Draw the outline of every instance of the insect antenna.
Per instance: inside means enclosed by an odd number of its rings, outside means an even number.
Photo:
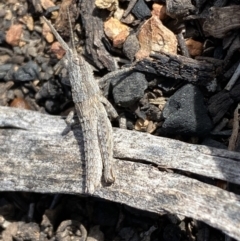
[[[74,42],[73,30],[72,25],[70,18],[69,7],[67,9],[67,15],[69,24],[70,34],[71,47],[74,54],[78,54],[77,53]]]

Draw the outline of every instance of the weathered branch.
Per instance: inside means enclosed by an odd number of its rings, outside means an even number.
[[[221,74],[221,69],[222,61],[210,59],[205,59],[205,61],[201,61],[183,56],[179,55],[167,54],[162,52],[162,53],[150,55],[151,59],[150,58],[146,58],[139,61],[135,64],[134,68],[139,71],[150,73],[170,78],[177,80],[185,81],[199,85],[205,86],[209,86],[210,81],[213,81],[220,72]]]
[[[203,221],[223,231],[236,239],[240,240],[240,197],[221,189],[178,174],[160,171],[148,163],[154,163],[162,167],[183,170],[225,180],[239,184],[240,176],[240,155],[237,153],[200,146],[186,144],[178,141],[153,136],[143,133],[114,129],[114,141],[115,171],[116,181],[112,186],[99,188],[94,194],[94,196],[125,204],[133,207],[158,213],[165,212],[177,213]],[[62,135],[67,129],[65,122],[59,117],[45,115],[34,112],[4,107],[0,107],[0,126],[4,128],[0,129],[0,151],[2,167],[0,173],[0,191],[29,191],[51,193],[65,193],[82,194],[84,182],[84,164],[82,160],[82,137],[80,127],[76,127],[66,135]],[[139,163],[140,161],[148,164]]]

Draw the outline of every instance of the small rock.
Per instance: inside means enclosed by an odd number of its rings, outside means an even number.
[[[147,87],[147,82],[144,74],[138,72],[134,72],[128,76],[123,79],[119,79],[115,81],[114,80],[112,81],[113,91],[113,95],[115,103],[121,106],[126,107],[132,106],[135,103],[144,96],[144,92]]]
[[[5,55],[1,55],[0,61],[0,65],[2,65],[8,62],[11,62],[11,58],[12,60],[11,56],[7,55],[9,54],[3,54]]]
[[[108,9],[109,11],[113,11],[117,9],[118,5],[118,0],[95,0],[95,4],[98,8],[103,9]]]
[[[138,0],[136,4],[134,6],[132,10],[132,12],[138,19],[142,19],[141,20],[151,16],[151,12],[144,0]]]
[[[24,94],[28,94],[29,92],[29,90],[29,89],[26,88],[22,86],[22,88],[21,89],[17,88],[13,90],[14,98],[12,99],[17,98],[22,98],[23,99],[24,98]],[[24,89],[28,90],[28,91],[25,92],[22,91],[22,89]]]
[[[26,100],[22,98],[16,98],[11,102],[10,107],[13,107],[21,109],[26,109],[30,110],[31,109],[30,106]]]
[[[18,46],[20,41],[21,36],[23,31],[22,26],[21,24],[14,24],[16,25],[12,25],[9,29],[6,34],[6,42],[12,46]]]
[[[36,47],[30,46],[27,48],[27,54],[33,57],[38,57],[36,56],[40,53],[38,53]]]
[[[184,42],[186,42],[186,45],[188,49],[189,54],[193,57],[199,56],[202,55],[203,47],[203,43],[202,43],[198,41],[196,41],[192,39],[188,39]]]
[[[59,42],[54,42],[51,46],[51,52],[53,52],[57,58],[58,59],[62,59],[63,55],[64,57],[65,51],[66,50],[64,50]]]
[[[15,12],[16,14],[17,12],[17,16],[22,17],[27,14],[27,13],[29,9],[28,10],[28,6],[27,2],[21,3],[18,1],[17,2],[13,8],[13,9]]]
[[[5,41],[5,33],[2,31],[0,31],[0,44],[3,44]]]
[[[126,125],[128,130],[133,130],[134,128],[134,122],[131,120],[127,120],[127,121]]]
[[[128,31],[124,31],[120,33],[113,39],[113,46],[116,47],[121,48],[123,43],[124,43],[129,34],[129,33]]]
[[[4,65],[0,65],[0,79],[5,79],[5,77],[9,71],[13,68],[13,65],[11,64],[2,64]]]
[[[24,62],[25,56],[21,55],[15,55],[13,59],[12,57],[12,63],[15,64],[20,65]]]
[[[18,227],[19,223],[18,222],[14,222],[10,223],[8,221],[5,229],[5,230],[2,231],[2,240],[10,241],[11,240],[13,236],[15,236],[18,231]]]
[[[121,19],[121,22],[127,24],[131,25],[134,21],[135,20],[135,16],[134,15],[130,13],[130,14],[127,15],[127,17]]]
[[[157,19],[159,18],[155,16],[153,16],[143,24],[139,32],[138,37],[140,46],[140,50],[138,51],[136,55],[136,59],[141,59],[148,56],[151,52],[156,53],[163,51],[164,52],[173,54],[177,54],[177,40],[175,34],[172,32],[162,24],[161,20]]]
[[[128,57],[132,62],[134,59],[135,55],[139,49],[140,48],[138,40],[135,34],[130,34],[132,35],[129,35],[123,45],[123,51],[127,58]]]
[[[2,6],[0,9],[0,18],[4,18],[4,16],[6,15],[6,11],[5,8],[4,10]]]
[[[129,34],[129,28],[127,25],[123,24],[118,20],[112,17],[111,18],[107,20],[104,24],[104,31],[107,37],[113,41],[113,44],[118,44],[116,45],[118,46],[114,45],[115,46],[113,47],[118,47],[124,43],[126,39]]]
[[[30,31],[33,31],[34,27],[34,21],[31,15],[25,15],[23,18],[23,20],[27,27]]]
[[[13,48],[14,53],[20,55],[24,55],[25,53],[24,54],[23,49],[18,46],[14,47]]]
[[[154,3],[152,7],[152,9],[153,9],[151,13],[153,15],[151,16],[156,16],[161,20],[163,20],[167,18],[168,17],[166,13],[166,6],[161,4],[155,3]]]
[[[141,119],[146,120],[147,117],[145,113],[143,113],[145,112],[139,109],[141,108],[137,108],[134,113],[137,117]]]
[[[50,79],[41,86],[39,90],[36,94],[35,97],[37,101],[39,101],[45,99],[56,99],[60,96],[62,95],[62,90],[59,85],[57,81],[52,81],[54,80]]]
[[[198,87],[194,86],[190,84],[187,84],[180,89],[170,97],[163,111],[163,116],[165,119],[164,123],[163,123],[161,131],[163,134],[191,136],[206,136],[211,130],[213,126],[210,118],[208,115],[207,109],[204,103],[204,99],[202,94]]]
[[[4,18],[6,20],[11,20],[13,17],[12,11],[10,10],[6,10]]]
[[[51,100],[46,100],[45,105],[44,105],[47,112],[51,114],[55,114],[59,113],[60,109],[59,103],[57,101]]]
[[[14,84],[14,82],[12,81],[7,81],[9,82],[4,82],[0,83],[0,106],[7,106],[9,101],[14,98],[13,96],[13,92],[14,91],[10,90]]]
[[[54,7],[56,5],[50,0],[40,0],[40,2],[42,6],[45,10],[51,7]]]
[[[29,62],[22,66],[18,68],[16,72],[13,74],[14,80],[21,81],[29,81],[40,78],[39,77],[39,74],[38,67],[36,63],[32,61],[29,61]]]
[[[114,19],[115,18],[119,20],[121,20],[121,18],[122,18],[124,13],[124,9],[122,9],[118,7],[114,13],[113,17],[114,15]]]
[[[20,48],[26,45],[26,42],[21,40],[20,40],[18,45]]]
[[[54,37],[51,31],[51,30],[47,24],[47,23],[44,22],[43,24],[42,31],[42,35],[44,36],[48,43],[52,43],[54,41]]]

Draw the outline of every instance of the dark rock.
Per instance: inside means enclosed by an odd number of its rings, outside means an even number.
[[[138,100],[144,96],[144,90],[147,89],[147,82],[144,74],[138,72],[134,72],[123,79],[114,80],[112,81],[113,91],[113,95],[115,103],[119,105],[124,107],[128,107],[132,105],[138,101]]]
[[[57,98],[61,93],[62,95],[62,91],[56,80],[53,80],[51,79],[47,82],[46,82],[43,84],[38,92],[35,97],[38,101],[42,99],[53,98],[51,99]]]
[[[170,97],[163,111],[163,116],[165,119],[161,130],[162,134],[172,134],[176,135],[179,134],[185,136],[204,136],[208,134],[212,128],[212,122],[207,113],[206,107],[203,101],[203,96],[201,92],[197,87],[190,84],[187,84],[176,92],[175,94]]]
[[[152,89],[156,87],[157,87],[158,81],[155,77],[154,79],[148,82],[148,88]]]
[[[47,100],[45,103],[45,108],[49,113],[54,114],[55,114],[59,113],[60,109],[59,102],[51,100]]]
[[[132,61],[134,60],[135,56],[135,55],[139,49],[140,48],[138,40],[135,34],[131,34],[131,36],[130,34],[124,43],[123,46],[123,51],[127,58],[128,58]]]
[[[5,33],[2,31],[0,31],[0,44],[3,44],[5,41]]]
[[[134,7],[133,6],[132,12],[138,19],[142,19],[141,20],[151,16],[151,12],[147,5],[146,4],[144,0],[138,0]]]
[[[5,65],[0,65],[0,79],[4,79],[5,81],[5,77],[9,71],[10,71],[13,66],[12,64],[3,64]]]
[[[39,74],[38,67],[36,63],[32,61],[29,61],[29,62],[22,66],[15,72],[13,76],[15,81],[31,81],[39,78]]]
[[[141,109],[144,110],[148,109],[149,107],[149,100],[148,93],[145,93],[143,97],[139,100],[139,104],[142,105]]]
[[[41,64],[44,65],[45,63],[49,65],[50,59],[47,57],[43,57],[45,56],[38,55],[35,59],[35,60],[40,66]]]
[[[12,58],[11,59],[11,63],[18,65],[20,65],[24,62],[25,56],[21,55],[16,55]]]
[[[131,121],[127,120],[127,129],[129,130],[133,130],[134,128],[134,123]]]
[[[142,110],[141,112],[139,108],[137,108],[134,113],[135,113],[137,117],[143,120],[146,120],[147,116],[146,115]]]

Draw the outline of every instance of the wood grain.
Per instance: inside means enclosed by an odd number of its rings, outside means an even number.
[[[193,173],[204,172],[206,176],[222,175],[223,179],[229,181],[229,178],[239,180],[240,155],[236,153],[202,146],[190,145],[177,141],[132,131],[114,129],[114,165],[116,181],[112,186],[99,188],[94,192],[94,196],[128,205],[132,207],[157,213],[164,213],[169,212],[184,215],[204,222],[223,231],[235,239],[240,240],[240,196],[182,175],[161,171],[151,163],[164,167],[183,170],[189,166]],[[67,128],[64,120],[59,117],[40,114],[36,112],[14,109],[15,108],[0,107],[0,150],[2,167],[0,173],[0,191],[21,191],[51,193],[65,193],[80,194],[84,193],[83,177],[84,163],[82,159],[83,153],[82,142],[82,135],[79,125],[67,134],[63,135]]]
[[[217,38],[222,38],[226,37],[229,31],[234,30],[240,28],[240,12],[239,14],[240,6],[238,5],[231,5],[233,6],[221,7],[211,7],[210,10],[210,14],[208,18],[206,18],[206,20],[203,25],[203,30],[210,35]]]

